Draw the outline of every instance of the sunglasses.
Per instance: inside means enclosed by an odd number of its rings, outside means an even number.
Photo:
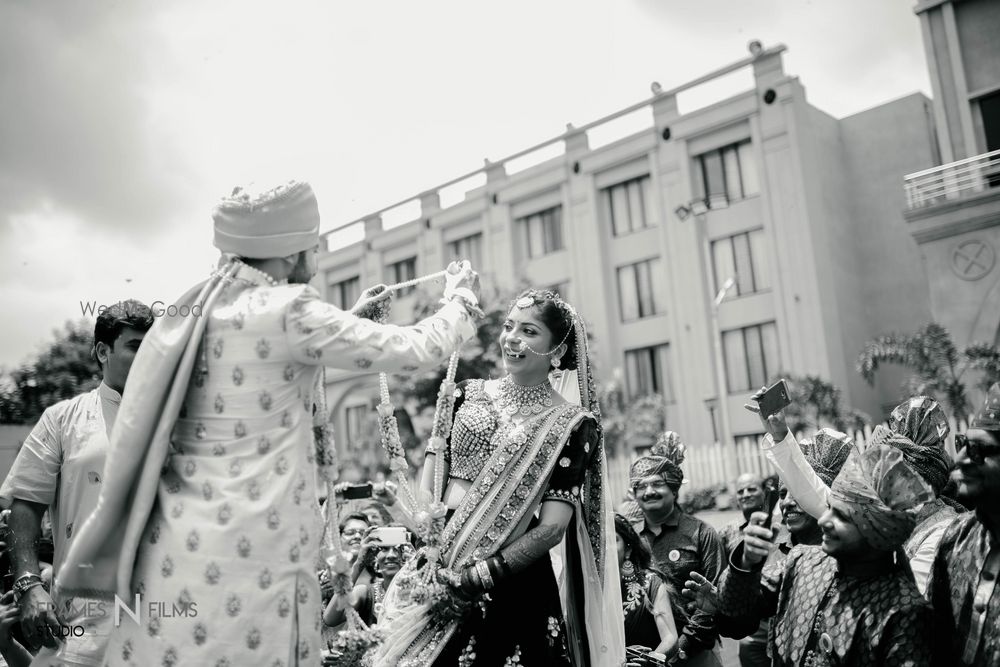
[[[1000,444],[994,443],[983,443],[977,440],[970,440],[965,434],[957,434],[955,438],[956,447],[956,451],[960,452],[965,448],[968,456],[975,464],[983,464],[986,456],[994,456],[1000,454]]]

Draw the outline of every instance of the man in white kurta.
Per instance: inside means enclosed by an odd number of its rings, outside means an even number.
[[[321,659],[321,594],[315,570],[322,533],[322,520],[317,499],[312,408],[317,377],[324,365],[349,370],[411,372],[440,365],[457,346],[473,336],[474,293],[460,284],[475,285],[475,274],[468,270],[448,281],[460,293],[433,315],[412,328],[377,324],[324,303],[315,289],[305,284],[289,284],[237,259],[235,272],[206,316],[201,352],[172,432],[171,447],[136,558],[131,582],[142,603],[138,623],[126,615],[110,641],[106,664],[151,667],[199,665],[218,667],[318,665]],[[255,211],[272,215],[261,237],[282,233],[276,209],[316,204],[307,184],[291,184],[292,193],[279,189],[236,210],[248,221],[246,234],[255,234]],[[225,250],[235,250],[220,239],[218,218],[216,244]]]
[[[153,320],[151,309],[133,299],[111,305],[99,315],[95,328],[95,356],[102,369],[103,379],[97,388],[48,407],[24,442],[0,491],[0,498],[12,504],[10,527],[13,534],[12,557],[15,577],[32,584],[20,600],[21,614],[29,638],[49,644],[39,652],[35,665],[96,667],[102,663],[105,644],[111,627],[111,617],[84,603],[66,606],[50,597],[30,576],[40,574],[36,548],[42,513],[47,509],[51,520],[54,551],[53,572],[59,573],[75,531],[95,508],[101,484],[109,442],[108,438],[122,399],[121,394],[132,360]],[[55,632],[61,641],[57,643],[37,629],[44,623],[55,623],[55,612],[66,631]]]

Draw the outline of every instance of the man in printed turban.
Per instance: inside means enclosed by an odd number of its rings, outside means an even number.
[[[635,461],[630,468],[630,486],[642,516],[631,524],[650,546],[655,567],[666,575],[674,591],[680,591],[692,571],[714,582],[723,568],[724,558],[722,542],[716,530],[704,522],[683,512],[677,502],[678,492],[684,480],[682,466],[685,448],[677,433],[668,431],[661,435],[648,454]],[[712,615],[693,609],[689,617],[675,619],[679,633],[678,656],[686,656],[691,662],[686,664],[711,665],[719,664],[715,649],[718,637]]]
[[[477,309],[477,276],[466,264],[447,274],[444,306],[415,327],[380,324],[326,302],[309,283],[317,269],[319,208],[311,186],[293,180],[268,189],[236,188],[213,211],[215,245],[224,253],[216,271],[181,297],[174,316],[158,318],[135,356],[108,449],[106,469],[117,474],[104,480],[95,510],[74,538],[55,585],[67,595],[95,594],[124,600],[173,604],[178,611],[167,618],[143,613],[138,621],[124,617],[111,634],[104,665],[222,665],[319,664],[322,647],[319,624],[322,598],[316,572],[323,522],[317,501],[317,476],[331,482],[336,474],[334,449],[323,428],[330,418],[324,404],[324,367],[361,371],[413,372],[438,366],[464,341],[474,336],[473,312]]]
[[[762,525],[767,515],[755,514],[720,584],[720,614],[735,617],[754,612],[774,615],[770,636],[770,653],[775,664],[930,665],[931,608],[917,588],[901,548],[913,530],[920,507],[934,498],[932,488],[906,464],[899,450],[882,442],[862,448],[854,447],[829,491],[829,505],[818,521],[822,532],[821,546],[800,546],[789,553],[779,572],[762,577],[762,567],[772,548],[773,532]],[[783,422],[772,418],[764,421],[775,441],[784,441]]]

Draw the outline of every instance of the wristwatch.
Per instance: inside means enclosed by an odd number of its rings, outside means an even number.
[[[39,575],[31,573],[23,573],[14,583],[12,589],[15,603],[19,604],[21,599],[29,589],[42,585],[42,580]]]

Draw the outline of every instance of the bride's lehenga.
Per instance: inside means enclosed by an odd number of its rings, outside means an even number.
[[[613,548],[614,530],[605,493],[606,476],[603,446],[595,415],[572,402],[555,405],[516,423],[506,418],[481,379],[460,384],[456,396],[454,423],[446,454],[451,478],[471,482],[468,491],[449,518],[443,536],[447,564],[455,571],[500,552],[538,524],[536,511],[545,500],[569,503],[575,510],[561,548],[562,573],[559,582],[548,554],[504,580],[459,622],[441,623],[429,618],[428,606],[411,602],[403,583],[420,565],[411,561],[396,578],[385,597],[387,641],[379,653],[377,665],[485,667],[495,665],[609,666],[622,664],[623,645],[620,592]]]
[[[502,665],[517,658],[525,665],[573,666],[557,582],[550,558],[541,558],[523,571],[506,579],[454,634],[435,663],[439,665]],[[450,465],[451,477],[475,483],[479,472],[487,469],[494,454],[509,447],[513,436],[540,430],[557,408],[551,408],[518,426],[508,423],[501,425],[501,418],[493,399],[486,393],[482,379],[460,384],[452,435],[446,457]],[[551,449],[557,461],[544,484],[543,500],[558,500],[579,507],[581,486],[591,454],[597,451],[597,432],[594,419],[577,406],[565,406],[564,415],[552,424],[557,446]],[[540,483],[543,463],[539,462],[529,467],[528,485]],[[538,524],[533,515],[525,530],[530,530]],[[495,457],[502,463],[506,454]]]

